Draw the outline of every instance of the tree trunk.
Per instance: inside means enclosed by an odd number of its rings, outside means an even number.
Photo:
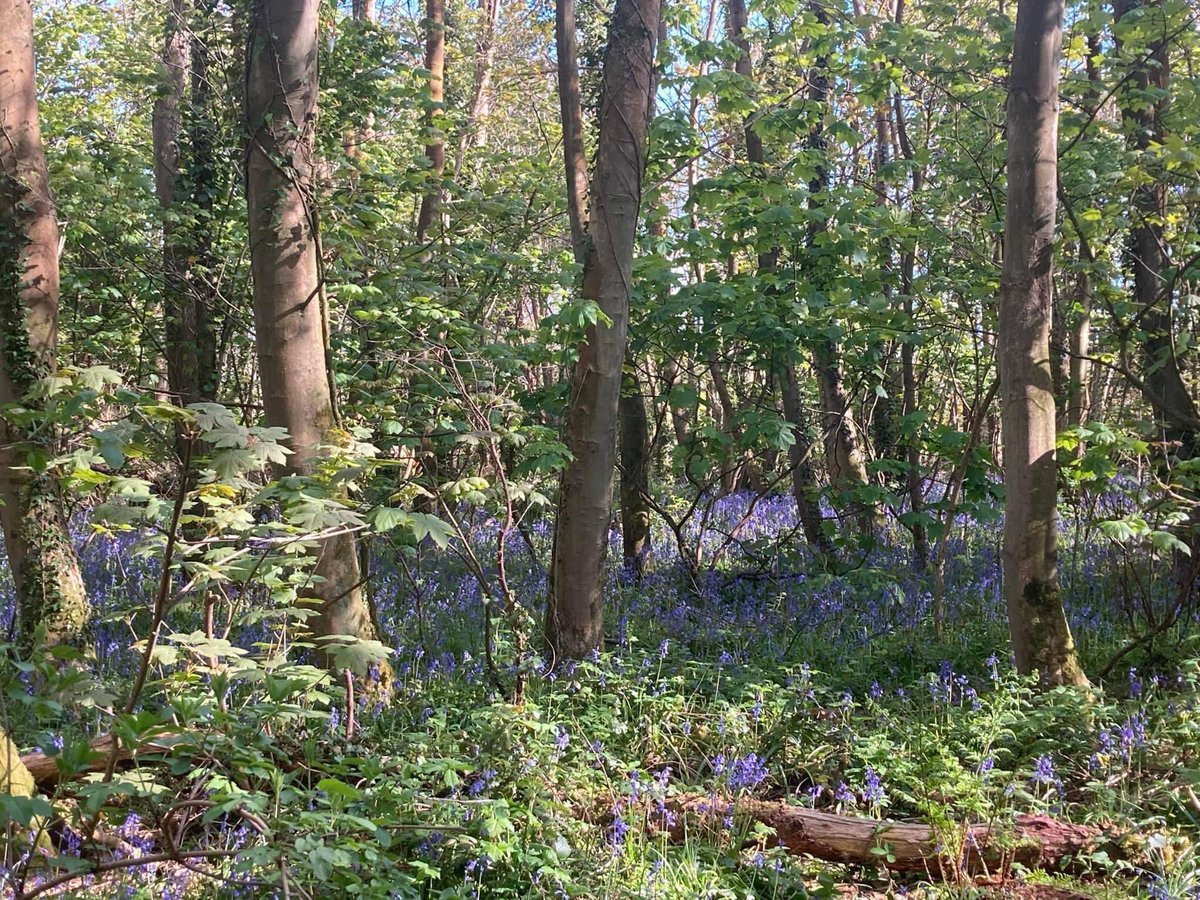
[[[639,379],[630,358],[624,376],[619,404],[621,469],[620,480],[622,519],[623,563],[639,584],[644,576],[646,558],[650,549],[650,508],[646,498],[649,486],[650,450],[650,435],[645,403]]]
[[[572,455],[563,474],[557,512],[546,629],[547,644],[558,658],[579,658],[600,647],[603,639],[601,588],[610,512],[622,370],[625,354],[633,249],[639,215],[654,81],[654,58],[660,9],[659,0],[617,0],[604,57],[599,133],[582,296],[595,302],[611,322],[589,326],[571,378],[570,404],[566,415],[565,442]],[[565,73],[560,83],[572,81],[572,73]]]
[[[853,491],[868,484],[868,477],[857,426],[843,384],[837,344],[826,337],[816,337],[812,347],[812,363],[817,378],[823,413],[822,425],[830,483],[835,492]],[[831,178],[827,158],[828,150],[822,117],[809,131],[807,147],[815,158],[815,173],[809,184],[809,204],[812,209],[819,208],[830,188]],[[828,58],[820,55],[809,75],[808,99],[824,113],[831,103],[831,89]],[[813,271],[809,276],[820,282],[823,277],[822,269],[831,263],[818,258],[817,236],[828,228],[823,216],[811,217],[806,241]],[[875,512],[858,501],[852,504],[861,532],[870,535],[875,531]],[[828,26],[828,15],[822,6],[814,5],[813,10],[819,22]]]
[[[1085,424],[1090,404],[1090,361],[1087,357],[1090,352],[1091,313],[1093,294],[1090,272],[1081,271],[1077,281],[1077,300],[1080,306],[1078,315],[1070,329],[1069,340],[1070,365],[1067,404],[1067,426],[1074,428]],[[1082,452],[1082,443],[1079,448]]]
[[[1197,431],[1200,412],[1182,375],[1174,344],[1172,305],[1166,272],[1170,265],[1164,226],[1168,218],[1168,194],[1163,171],[1156,171],[1141,180],[1133,196],[1134,220],[1130,237],[1135,299],[1141,321],[1145,400],[1152,407],[1164,441],[1179,443],[1182,457],[1189,458],[1197,451]],[[1166,37],[1151,42],[1145,54],[1139,51],[1128,83],[1119,100],[1128,146],[1139,155],[1138,165],[1156,167],[1151,151],[1168,140],[1163,118],[1170,90],[1170,57]],[[1143,5],[1142,0],[1117,0],[1115,7],[1117,21]]]
[[[1069,327],[1068,348],[1070,358],[1068,375],[1066,425],[1076,429],[1086,423],[1091,402],[1091,361],[1087,358],[1090,352],[1091,315],[1094,297],[1091,268],[1095,260],[1086,236],[1081,234],[1079,246],[1079,271],[1076,284],[1076,299],[1079,309]],[[1085,67],[1089,85],[1084,107],[1087,114],[1092,118],[1098,113],[1101,102],[1102,81],[1098,65],[1103,51],[1100,35],[1092,33],[1087,36],[1087,52]],[[1082,441],[1076,445],[1075,454],[1080,457],[1086,449]]]
[[[288,471],[311,475],[336,422],[327,340],[326,312],[317,243],[313,185],[313,140],[318,94],[317,70],[318,0],[254,0],[245,115],[251,129],[247,171],[247,188],[256,332],[263,401],[268,425],[287,428],[292,455]],[[345,535],[322,540],[314,573],[322,580],[309,590],[320,611],[313,629],[318,639],[340,634],[370,640],[377,636],[362,588],[354,537]]]
[[[557,59],[557,74],[567,195],[567,206],[574,258],[578,264],[584,265],[587,254],[588,189],[586,158],[582,114],[582,105],[578,63],[578,49],[575,0],[556,0],[555,36]]]
[[[181,405],[214,398],[216,387],[216,344],[210,321],[208,278],[211,274],[211,238],[208,234],[212,203],[210,188],[215,165],[211,157],[210,110],[207,51],[199,36],[189,37],[185,0],[173,0],[167,15],[162,60],[165,83],[155,102],[152,116],[155,192],[163,217],[163,264],[165,339],[168,387],[175,402]],[[192,89],[192,128],[187,131],[190,145],[186,154],[181,139],[185,91],[190,82]],[[180,197],[181,177],[186,163],[192,195]],[[193,271],[191,259],[202,265],[203,271]],[[192,78],[193,57],[197,71]]]
[[[429,96],[425,120],[428,137],[425,152],[430,167],[431,183],[422,200],[417,221],[416,240],[419,245],[425,243],[427,235],[437,213],[442,193],[440,183],[445,165],[445,150],[444,137],[438,126],[438,118],[441,113],[444,100],[445,40],[445,0],[427,0],[426,11],[426,25],[427,31],[425,61],[425,67],[430,73],[428,78]]]
[[[745,798],[735,803],[736,814],[770,826],[789,853],[811,856],[830,863],[877,866],[895,872],[909,872],[949,880],[980,874],[1006,874],[1014,862],[1031,869],[1059,870],[1066,863],[1100,846],[1104,835],[1093,826],[1071,824],[1040,815],[1018,816],[1012,829],[988,825],[970,825],[960,848],[947,834],[923,824],[893,823],[808,809],[779,802]],[[676,808],[713,817],[711,798],[683,801]]]
[[[820,508],[820,496],[812,459],[812,438],[803,409],[794,365],[789,364],[782,367],[781,376],[781,392],[785,419],[794,426],[794,441],[788,449],[792,475],[793,496],[797,505],[798,515],[807,542],[812,548],[829,559],[834,553],[833,542],[825,530]]]
[[[487,141],[487,121],[491,108],[491,83],[495,52],[495,40],[500,21],[501,0],[483,0],[481,10],[483,18],[480,33],[476,40],[476,54],[474,84],[471,104],[459,143],[454,171],[456,175],[460,173],[468,153],[473,147],[484,147]]]
[[[824,555],[833,554],[833,544],[823,527],[819,502],[819,492],[809,444],[810,430],[801,404],[795,361],[786,358],[774,366],[781,388],[784,419],[793,427],[795,441],[789,448],[792,488],[806,540],[813,549]],[[754,76],[748,35],[748,13],[745,0],[728,0],[727,25],[731,40],[740,52],[734,64],[735,72],[752,81]],[[755,177],[765,177],[765,150],[761,139],[753,129],[751,117],[747,117],[742,126],[748,162]],[[758,275],[768,280],[768,290],[779,290],[773,281],[778,271],[779,248],[773,247],[757,255]]]
[[[906,485],[913,521],[909,527],[913,537],[915,562],[920,571],[927,571],[929,564],[928,530],[922,520],[924,505],[924,488],[921,469],[921,442],[915,417],[919,409],[919,391],[916,372],[916,346],[915,299],[913,295],[913,285],[918,248],[915,238],[913,244],[902,251],[900,263],[901,291],[906,322],[914,330],[903,339],[901,350],[901,370],[903,397],[903,415],[907,423],[904,440],[906,463]],[[907,127],[906,117],[901,96],[897,93],[894,98],[895,130],[899,151],[913,168],[910,180],[912,202],[915,207],[924,179],[924,169],[916,164],[916,155]],[[896,25],[903,24],[904,3],[896,4]]]
[[[1008,184],[998,338],[1001,385],[1006,509],[1004,532],[1004,589],[1017,668],[1021,673],[1039,672],[1044,684],[1086,685],[1088,681],[1079,665],[1060,595],[1057,574],[1055,416],[1049,346],[1057,177],[1057,133],[1059,62],[1064,9],[1062,0],[1019,0],[1006,120]]]
[[[36,401],[27,398],[40,379],[55,369],[59,288],[59,233],[41,138],[35,83],[32,6],[29,0],[0,0],[0,315],[0,405],[18,402],[36,408]],[[41,632],[47,646],[79,636],[91,612],[62,507],[59,484],[52,474],[33,465],[53,454],[45,428],[27,427],[0,420],[0,516],[16,593],[18,646],[28,652]]]

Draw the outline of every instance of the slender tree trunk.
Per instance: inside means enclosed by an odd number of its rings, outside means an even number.
[[[287,428],[292,455],[288,470],[310,475],[336,421],[327,339],[327,317],[317,245],[313,148],[318,92],[317,70],[318,0],[254,0],[248,63],[246,118],[251,137],[247,166],[247,188],[256,332],[263,401],[268,425]],[[313,630],[318,638],[340,635],[372,640],[377,635],[362,587],[354,536],[344,535],[321,541],[315,573],[321,580],[310,589],[320,611]]]
[[[437,212],[442,192],[440,182],[445,166],[445,151],[444,136],[437,125],[444,99],[445,49],[445,0],[426,0],[426,25],[427,31],[425,65],[430,74],[428,80],[429,92],[428,107],[425,118],[428,137],[425,152],[430,165],[431,185],[423,197],[418,216],[416,238],[417,244],[424,244]]]
[[[1166,181],[1160,170],[1142,179],[1133,196],[1134,213],[1130,244],[1134,282],[1134,294],[1141,322],[1145,399],[1154,411],[1164,441],[1179,443],[1183,459],[1195,455],[1200,411],[1182,375],[1174,344],[1172,304],[1167,288],[1166,271],[1170,265],[1164,225],[1168,218]],[[1151,42],[1147,53],[1138,52],[1130,80],[1119,100],[1128,146],[1140,156],[1139,165],[1155,167],[1150,151],[1168,139],[1163,119],[1170,88],[1170,56],[1166,37]],[[1115,7],[1117,21],[1144,5],[1142,0],[1117,0]]]
[[[484,147],[487,142],[487,121],[491,108],[491,84],[495,53],[495,41],[501,14],[501,0],[482,0],[481,10],[483,18],[480,33],[476,41],[475,73],[472,98],[466,122],[460,137],[454,170],[456,175],[461,172],[468,152],[474,147]]]
[[[621,471],[620,475],[623,551],[623,563],[638,583],[643,579],[646,559],[650,550],[650,508],[646,498],[649,489],[650,449],[649,425],[640,381],[630,359],[624,374],[619,406]]]
[[[904,439],[906,463],[906,485],[913,521],[909,527],[913,537],[915,561],[919,570],[926,571],[929,566],[928,530],[921,518],[924,514],[924,489],[921,466],[921,442],[915,418],[919,408],[919,390],[916,372],[916,339],[915,304],[913,287],[918,247],[916,240],[902,251],[900,260],[901,290],[905,319],[912,332],[904,337],[901,348],[901,359],[903,402],[903,415],[908,423]],[[924,182],[924,171],[916,162],[916,155],[908,130],[902,97],[897,93],[893,99],[897,144],[900,152],[913,168],[910,180],[912,202],[915,206]],[[903,2],[896,2],[896,24],[902,24],[904,7]]]
[[[784,419],[793,426],[795,441],[789,449],[793,493],[806,540],[816,551],[827,555],[833,553],[833,545],[822,524],[815,470],[811,460],[810,431],[801,401],[795,361],[788,358],[777,361],[774,367],[780,387]],[[731,40],[740,52],[734,63],[735,72],[753,82],[754,74],[748,34],[748,13],[745,0],[727,0],[727,26]],[[765,178],[765,150],[761,139],[754,129],[752,119],[748,116],[742,125],[748,163],[756,177]],[[758,275],[769,284],[768,290],[778,290],[773,281],[778,273],[779,248],[773,247],[757,255]]]
[[[29,397],[40,379],[54,371],[59,293],[59,234],[41,137],[35,86],[32,7],[29,0],[0,0],[0,405],[18,402],[35,409],[38,401]],[[16,590],[18,644],[24,652],[30,650],[40,634],[48,646],[78,637],[90,616],[89,605],[63,511],[58,482],[51,472],[29,468],[31,463],[54,453],[45,428],[28,428],[0,419],[0,511],[10,568]]]
[[[571,398],[566,418],[565,441],[573,456],[563,474],[557,513],[546,630],[547,643],[557,658],[579,658],[600,647],[603,637],[601,587],[611,505],[622,369],[625,353],[633,251],[639,213],[654,82],[654,60],[660,9],[659,0],[618,0],[612,18],[604,60],[599,133],[582,296],[596,303],[611,322],[589,326],[571,380]],[[559,77],[571,82],[571,72]]]
[[[1085,424],[1091,400],[1090,394],[1091,366],[1088,356],[1090,352],[1091,311],[1094,292],[1090,272],[1080,271],[1077,281],[1077,298],[1080,308],[1078,315],[1070,329],[1069,340],[1070,359],[1068,393],[1067,422],[1068,427],[1078,427]],[[1087,266],[1087,261],[1081,258],[1081,265]],[[1079,450],[1083,449],[1080,443]]]
[[[180,337],[181,341],[194,340],[193,354],[196,360],[196,400],[214,400],[217,396],[223,374],[218,345],[218,324],[221,320],[217,313],[218,283],[221,262],[217,257],[214,241],[216,199],[225,187],[217,162],[217,109],[211,69],[211,53],[206,36],[192,31],[190,45],[190,71],[191,95],[185,119],[188,143],[181,151],[181,165],[187,173],[190,224],[186,235],[179,235],[189,260],[186,276],[187,290],[193,309],[194,332]],[[218,0],[202,0],[198,5],[198,17],[202,23],[214,19]]]
[[[556,30],[557,74],[567,195],[567,206],[574,258],[578,264],[583,265],[587,257],[588,182],[578,61],[578,49],[575,0],[556,0]]]
[[[1079,270],[1076,283],[1076,300],[1078,311],[1069,328],[1068,347],[1069,354],[1066,425],[1074,429],[1086,423],[1091,402],[1091,381],[1090,342],[1091,318],[1094,296],[1091,267],[1095,260],[1086,235],[1080,234],[1079,239]],[[1085,101],[1085,112],[1091,117],[1095,117],[1100,108],[1102,85],[1099,63],[1103,50],[1100,35],[1088,34],[1085,65],[1089,86]],[[1076,456],[1082,456],[1086,448],[1081,440],[1075,447]]]
[[[830,483],[835,492],[853,491],[868,484],[868,477],[857,426],[843,383],[837,344],[827,338],[815,338],[812,348],[812,364],[817,378],[823,413],[822,425]],[[831,177],[827,156],[828,152],[823,119],[810,129],[807,146],[815,158],[815,173],[809,184],[810,206],[817,209],[830,189]],[[820,55],[809,75],[809,100],[822,110],[827,109],[832,99],[828,57]],[[829,263],[816,258],[818,235],[828,227],[823,217],[813,217],[808,228],[807,243],[814,271],[811,277],[821,280],[821,271]],[[860,530],[866,535],[875,531],[875,512],[857,501],[853,505]],[[821,24],[828,24],[828,15],[822,6],[814,5],[813,10]]]
[[[166,86],[156,99],[152,117],[152,131],[156,198],[163,213],[163,243],[165,346],[168,387],[176,403],[183,405],[211,398],[215,393],[216,345],[210,322],[206,272],[192,272],[191,259],[209,264],[211,255],[197,252],[210,244],[210,237],[198,233],[210,224],[197,203],[196,186],[206,186],[206,175],[213,169],[213,160],[204,158],[207,136],[197,123],[188,132],[190,148],[183,147],[183,108],[187,88],[191,84],[194,100],[190,114],[195,124],[208,115],[207,49],[192,47],[199,37],[189,39],[186,0],[173,0],[167,16],[162,61]],[[193,196],[180,197],[181,177],[186,164]],[[193,56],[199,69],[200,88],[191,78]],[[211,214],[211,199],[206,193],[207,208]]]
[[[1057,573],[1055,419],[1049,343],[1057,179],[1057,133],[1059,66],[1064,9],[1062,0],[1019,0],[1006,120],[1008,184],[998,338],[1001,383],[1006,509],[1004,532],[1004,588],[1017,667],[1021,673],[1038,672],[1044,684],[1084,685],[1088,682],[1079,664],[1060,596]]]
[[[807,542],[814,550],[831,559],[835,551],[832,540],[825,530],[820,508],[820,495],[812,458],[812,435],[802,406],[795,367],[789,365],[782,368],[781,393],[785,419],[794,426],[795,440],[788,449],[789,461],[792,471],[792,487],[800,521]]]

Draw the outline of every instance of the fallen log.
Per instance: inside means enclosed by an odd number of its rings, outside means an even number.
[[[57,763],[58,757],[39,752],[22,755],[20,761],[32,776],[38,790],[52,789],[58,784],[61,773]],[[122,745],[117,752],[117,765],[124,765],[134,761],[141,754],[160,754],[169,750],[169,741],[179,735],[161,735],[134,748]],[[90,741],[91,755],[83,770],[85,772],[101,772],[106,769],[109,757],[112,752],[115,738],[111,735],[105,735]]]
[[[898,872],[922,873],[935,878],[1004,873],[1016,862],[1030,869],[1063,870],[1074,858],[1098,848],[1104,836],[1098,827],[1066,823],[1045,815],[1019,815],[1010,826],[977,824],[943,834],[926,825],[880,821],[808,809],[778,801],[746,799],[733,803],[733,812],[773,828],[780,843],[792,854],[812,856],[831,863],[868,864]],[[677,807],[686,814],[723,818],[731,806],[706,798],[682,800]]]

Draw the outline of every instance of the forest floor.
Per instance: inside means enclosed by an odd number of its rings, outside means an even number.
[[[349,722],[345,685],[305,679],[305,669],[277,668],[277,619],[265,612],[234,618],[227,645],[202,640],[199,609],[184,603],[172,612],[170,646],[194,651],[163,659],[131,730],[172,745],[170,752],[147,753],[106,786],[98,774],[54,787],[56,866],[76,865],[81,877],[40,894],[97,897],[381,897],[792,898],[869,897],[1194,900],[1200,896],[1200,657],[1192,621],[1108,665],[1139,623],[1172,596],[1168,580],[1144,557],[1066,525],[1061,559],[1064,597],[1093,691],[1039,691],[1012,671],[1001,599],[997,523],[968,522],[947,547],[944,636],[935,640],[929,579],[915,571],[903,532],[889,530],[875,549],[845,548],[838,574],[819,573],[806,556],[773,543],[795,525],[794,511],[784,498],[757,504],[730,551],[724,539],[749,510],[745,497],[714,505],[709,521],[684,535],[701,564],[684,568],[673,537],[659,533],[644,582],[614,571],[605,596],[610,644],[595,658],[552,668],[515,644],[512,618],[493,611],[489,667],[480,580],[449,550],[375,548],[373,588],[396,682],[387,702],[359,684]],[[750,800],[932,827],[939,843],[926,872],[893,872],[886,831],[863,863],[834,863],[789,853],[772,830],[744,813]],[[128,614],[152,593],[157,564],[124,538],[92,540],[83,547],[86,577],[102,613],[92,655],[76,663],[89,688],[119,696],[138,660]],[[1100,839],[1046,873],[1018,864],[969,873],[966,825],[988,822],[1002,835],[1026,813],[1094,827]],[[33,697],[29,673],[14,673],[5,686],[7,725],[21,748],[78,757],[73,747],[114,727],[102,703],[58,703],[52,690]],[[530,615],[517,626],[530,635],[545,592],[546,527],[539,522],[505,544],[513,593]],[[97,875],[84,873],[79,824],[97,812],[111,848],[99,859],[126,865]],[[495,523],[480,517],[470,534],[483,559],[495,559]],[[180,863],[127,863],[172,850],[214,854]],[[42,869],[22,875],[27,897],[59,875]]]

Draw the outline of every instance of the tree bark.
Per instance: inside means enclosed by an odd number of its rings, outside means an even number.
[[[1076,283],[1076,299],[1079,309],[1069,327],[1068,350],[1070,357],[1068,372],[1066,425],[1070,428],[1077,428],[1085,424],[1090,411],[1092,378],[1090,352],[1091,317],[1094,298],[1091,267],[1096,261],[1085,234],[1079,236],[1079,271]],[[1084,106],[1085,112],[1094,119],[1101,105],[1102,80],[1099,68],[1099,61],[1103,52],[1101,37],[1094,33],[1087,36],[1087,52],[1085,68],[1089,84]],[[1081,456],[1086,448],[1081,440],[1075,447],[1076,456]]]
[[[650,450],[650,435],[645,403],[640,381],[630,359],[624,374],[619,406],[620,428],[620,453],[621,465],[620,480],[622,520],[623,564],[639,584],[644,578],[646,559],[650,550],[650,508],[646,498],[649,486]]]
[[[612,18],[604,60],[598,144],[582,289],[583,298],[594,301],[610,322],[588,327],[571,379],[570,402],[566,417],[565,442],[572,455],[563,474],[558,506],[545,631],[548,645],[557,658],[579,658],[600,647],[603,637],[601,591],[604,559],[611,508],[622,367],[625,355],[633,251],[639,213],[655,75],[654,59],[660,10],[659,0],[618,0]]]
[[[806,540],[811,547],[827,558],[831,558],[835,551],[831,537],[826,533],[820,509],[820,493],[816,483],[816,476],[812,459],[812,436],[801,402],[795,367],[789,365],[782,368],[781,390],[785,419],[795,427],[794,442],[788,447],[789,461],[792,468],[793,496],[797,506],[798,514]]]
[[[1133,196],[1134,220],[1130,236],[1135,298],[1141,320],[1145,401],[1152,407],[1164,441],[1179,443],[1182,457],[1189,458],[1197,452],[1197,423],[1200,411],[1182,375],[1174,344],[1172,302],[1165,273],[1170,265],[1164,226],[1168,218],[1166,180],[1158,170],[1140,181]],[[1166,36],[1151,42],[1146,53],[1137,53],[1130,80],[1118,99],[1128,147],[1139,155],[1139,165],[1156,166],[1149,151],[1168,139],[1163,119],[1170,89],[1170,55]],[[1116,22],[1144,5],[1143,0],[1116,0],[1115,11]]]
[[[903,415],[908,424],[904,439],[906,464],[906,485],[913,521],[909,528],[913,537],[915,562],[920,571],[927,571],[929,564],[928,530],[920,517],[924,514],[924,488],[921,469],[921,443],[915,420],[919,407],[919,389],[916,372],[916,348],[914,342],[916,336],[915,307],[913,288],[918,246],[915,238],[913,244],[902,251],[900,262],[901,292],[906,322],[913,331],[903,339],[901,350],[901,370],[903,398]],[[916,164],[916,154],[908,131],[902,98],[898,92],[894,97],[895,130],[899,151],[913,168],[910,180],[912,201],[914,208],[924,182],[924,169]],[[904,2],[897,2],[895,15],[897,26],[903,23]]]
[[[1028,674],[1037,671],[1045,685],[1087,685],[1087,680],[1079,664],[1059,593],[1056,530],[1057,476],[1055,457],[1055,409],[1049,343],[1052,302],[1052,272],[1057,191],[1057,132],[1059,65],[1064,9],[1062,0],[1019,0],[1006,116],[1008,188],[998,334],[1006,504],[1004,532],[1004,589],[1018,671]]]
[[[557,75],[567,196],[567,207],[574,259],[582,266],[587,257],[588,186],[578,59],[575,0],[556,0],[555,34],[557,59]]]
[[[155,192],[163,217],[163,262],[165,346],[168,386],[175,402],[181,405],[214,398],[217,384],[217,347],[211,323],[211,292],[209,279],[213,269],[210,229],[215,162],[212,157],[211,94],[208,82],[208,52],[201,36],[189,35],[186,0],[173,0],[167,14],[162,62],[165,85],[156,100],[152,115]],[[183,111],[189,84],[192,94],[189,115],[192,121],[186,135],[190,146],[184,147]]]
[[[430,167],[431,183],[422,200],[418,215],[416,238],[418,244],[424,244],[438,210],[442,192],[440,184],[445,165],[445,149],[444,136],[439,129],[437,119],[441,112],[444,98],[445,50],[445,0],[426,0],[426,23],[427,28],[425,66],[430,73],[428,78],[429,96],[425,120],[428,137],[425,152]]]
[[[482,0],[481,12],[483,19],[479,35],[476,40],[476,53],[474,83],[471,103],[460,140],[454,170],[456,175],[461,172],[468,152],[474,147],[484,147],[487,142],[487,119],[491,110],[491,83],[494,64],[496,34],[499,27],[501,11],[501,0]]]
[[[318,95],[317,66],[318,0],[254,0],[249,48],[246,111],[250,140],[247,168],[247,189],[256,332],[263,401],[268,425],[287,428],[292,451],[287,471],[311,475],[336,423],[321,269],[318,257],[314,189],[313,141]],[[321,581],[309,588],[320,612],[312,629],[318,638],[342,635],[371,640],[377,635],[362,588],[354,537],[346,534],[320,541],[314,573]]]
[[[0,0],[0,405],[19,402],[35,410],[38,402],[29,397],[39,380],[55,369],[59,291],[59,232],[42,143],[35,86],[32,6],[29,0]],[[39,466],[54,452],[45,428],[29,427],[0,419],[0,516],[16,592],[18,644],[24,652],[32,648],[40,633],[47,646],[79,636],[91,612],[62,506],[59,484],[52,473]]]
[[[816,337],[812,347],[812,363],[817,379],[823,414],[822,428],[830,483],[835,492],[853,491],[868,484],[866,464],[857,427],[843,383],[837,344],[827,337]],[[831,181],[824,124],[822,117],[810,130],[806,146],[815,159],[815,173],[809,184],[809,206],[818,209],[829,189]],[[808,99],[824,113],[830,104],[831,90],[828,56],[818,57],[809,75]],[[829,262],[817,258],[817,236],[828,228],[824,217],[813,216],[810,222],[806,242],[814,272],[809,276],[819,281],[824,277],[821,271]],[[851,504],[863,534],[874,534],[876,513],[860,502]],[[812,8],[819,22],[828,26],[828,15],[824,8],[814,4]]]
[[[829,863],[877,866],[895,872],[911,872],[949,880],[969,875],[1006,873],[1015,862],[1031,869],[1057,870],[1081,854],[1098,848],[1104,835],[1093,826],[1071,824],[1040,815],[1018,816],[1012,829],[986,825],[970,825],[960,848],[950,835],[921,824],[892,823],[807,809],[777,801],[765,801],[746,798],[735,802],[735,813],[770,826],[790,854],[813,856]],[[680,803],[685,811],[707,810],[711,817],[711,798]]]
[[[798,377],[794,360],[789,357],[776,362],[774,367],[780,387],[784,419],[793,426],[795,441],[789,448],[792,488],[804,534],[809,545],[825,556],[833,553],[833,544],[823,527],[819,501],[820,494],[809,446],[810,430],[800,399]],[[727,0],[727,26],[731,40],[740,52],[734,63],[735,73],[753,82],[754,74],[748,35],[748,13],[745,0]],[[755,178],[765,178],[765,149],[761,139],[754,129],[751,117],[747,117],[742,127],[748,162]],[[758,275],[768,280],[768,290],[779,290],[774,280],[778,273],[779,247],[773,247],[757,255]]]

